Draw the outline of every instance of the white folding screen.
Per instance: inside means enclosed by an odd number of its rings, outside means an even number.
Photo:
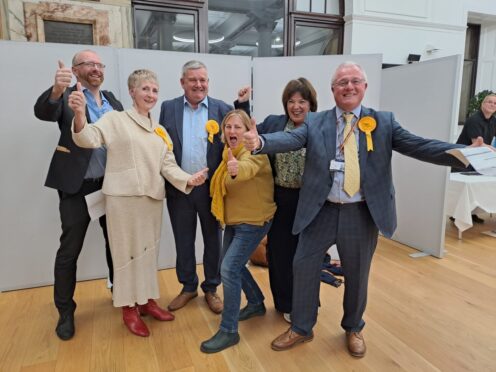
[[[51,284],[53,280],[53,266],[56,251],[59,245],[60,227],[57,192],[43,186],[51,157],[56,146],[59,135],[57,124],[38,120],[34,115],[33,106],[38,96],[52,84],[59,59],[70,67],[72,56],[85,46],[60,44],[0,41],[0,77],[3,89],[0,104],[1,121],[0,128],[0,266],[0,291]],[[132,105],[126,87],[128,75],[136,68],[150,68],[158,74],[160,85],[159,102],[183,94],[180,85],[181,67],[188,60],[199,59],[208,66],[210,81],[210,95],[230,103],[236,99],[238,88],[251,83],[251,58],[125,49],[91,46],[93,50],[98,52],[107,66],[103,88],[113,91],[121,100],[126,108]],[[98,223],[91,222],[78,265],[78,280],[104,277],[107,271],[105,260],[103,237]],[[165,207],[159,262],[161,268],[175,266],[175,255],[174,242],[167,212]],[[197,256],[201,263],[203,246],[199,226],[197,232]],[[158,103],[152,114],[158,119],[160,107]]]
[[[381,110],[394,111],[397,120],[404,128],[420,136],[437,139],[450,142],[457,125],[457,114],[460,80],[461,56],[458,55],[382,70]],[[395,153],[393,157],[393,176],[396,192],[398,219],[398,228],[392,239],[437,257],[442,257],[444,252],[445,222],[444,208],[446,187],[450,169],[421,162]]]
[[[69,67],[73,54],[83,48],[78,45],[0,41],[0,77],[3,83],[3,93],[0,102],[1,121],[0,130],[0,168],[2,172],[0,180],[0,291],[49,284],[53,283],[53,265],[60,232],[57,192],[43,186],[50,160],[59,136],[57,124],[39,121],[34,115],[33,106],[38,96],[52,84],[59,58]],[[129,73],[138,68],[149,68],[158,74],[160,85],[159,102],[183,94],[179,82],[181,67],[187,60],[198,59],[208,66],[210,81],[210,95],[230,103],[235,99],[239,87],[250,84],[253,77],[254,98],[253,102],[254,116],[259,123],[269,114],[283,113],[281,98],[283,88],[289,80],[302,76],[310,80],[318,92],[319,110],[329,109],[334,106],[330,85],[331,75],[337,65],[345,61],[352,60],[362,65],[367,73],[369,85],[364,102],[366,106],[378,108],[381,99],[381,108],[395,111],[403,126],[419,134],[429,136],[428,127],[417,130],[416,121],[426,122],[424,115],[408,117],[402,111],[412,108],[423,115],[432,110],[429,95],[432,91],[439,105],[436,119],[446,119],[438,111],[453,113],[453,97],[458,80],[453,77],[456,72],[452,60],[426,62],[433,65],[406,66],[402,69],[386,71],[381,96],[381,55],[256,58],[233,56],[181,53],[91,46],[100,54],[107,67],[104,88],[113,91],[127,108],[131,104],[126,84]],[[78,280],[104,277],[106,273],[102,233],[98,224],[91,222],[78,265]],[[420,203],[406,204],[411,195],[409,190],[403,191],[404,184],[416,185],[418,181],[409,168],[397,167],[395,158],[395,170],[400,226],[395,238],[407,244],[426,251],[416,243],[425,233],[412,235],[417,239],[403,239],[403,225],[410,229],[414,221],[426,219],[410,215],[412,209],[416,214]],[[162,268],[175,266],[174,243],[168,215],[165,209],[159,265]],[[200,229],[197,230],[197,257],[200,263],[203,247]],[[435,132],[431,136],[448,140],[450,134]],[[158,119],[159,109],[158,103],[152,114]],[[437,184],[441,182],[429,175],[426,179]],[[444,202],[444,194],[435,198]],[[413,170],[420,163],[414,162],[411,166]],[[437,222],[443,221],[442,212]]]

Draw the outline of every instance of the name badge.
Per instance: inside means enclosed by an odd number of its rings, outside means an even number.
[[[330,165],[330,171],[344,171],[344,162],[333,160],[331,160]]]

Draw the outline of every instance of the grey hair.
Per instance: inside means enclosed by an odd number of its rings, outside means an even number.
[[[366,73],[362,67],[357,63],[352,61],[348,61],[341,63],[336,69],[332,77],[331,83],[334,84],[337,76],[338,71],[344,68],[347,68],[352,67],[356,68],[360,71],[365,82],[367,82],[367,77]]]
[[[128,80],[128,88],[131,89],[136,88],[141,82],[146,81],[150,81],[158,85],[158,80],[157,76],[153,71],[145,69],[139,69],[134,71],[129,75]]]
[[[183,65],[182,70],[182,76],[184,76],[188,70],[204,68],[206,71],[207,69],[207,68],[205,64],[200,61],[196,60],[190,60]]]

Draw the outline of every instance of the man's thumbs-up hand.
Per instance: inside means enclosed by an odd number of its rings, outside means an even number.
[[[66,88],[70,86],[72,79],[72,72],[70,68],[66,68],[63,62],[60,59],[58,62],[58,68],[55,75],[54,85],[52,89],[52,93],[50,98],[56,100],[60,99],[63,93],[65,92]]]
[[[252,124],[252,128],[248,131],[243,134],[244,145],[247,150],[251,151],[259,149],[261,145],[261,143],[256,126],[255,120],[252,118],[251,120]]]
[[[75,119],[75,131],[76,133],[80,131],[84,125],[86,113],[86,101],[85,96],[82,90],[81,82],[76,83],[76,89],[69,95],[68,102],[69,107],[74,111]]]
[[[238,165],[238,161],[234,156],[230,148],[228,148],[227,153],[228,157],[227,166],[227,171],[229,175],[233,178],[237,176],[239,170]]]

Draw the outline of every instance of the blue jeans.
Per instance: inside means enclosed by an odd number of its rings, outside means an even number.
[[[247,224],[233,225],[229,225],[225,228],[223,244],[223,258],[221,266],[221,281],[223,285],[224,299],[224,306],[220,328],[223,332],[236,333],[238,330],[238,322],[241,298],[241,288],[245,294],[249,304],[260,304],[264,302],[264,297],[259,287],[246,267],[246,263],[270,228],[272,220],[261,226]]]

